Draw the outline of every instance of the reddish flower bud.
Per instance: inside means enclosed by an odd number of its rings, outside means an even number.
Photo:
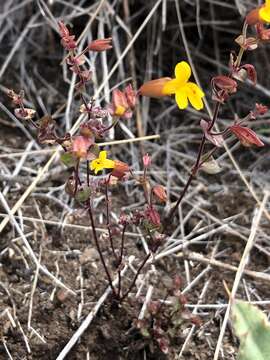
[[[255,113],[259,115],[263,115],[268,112],[268,107],[262,104],[260,104],[256,103],[255,108]]]
[[[257,8],[252,10],[247,14],[246,19],[246,21],[248,25],[254,25],[260,21],[259,12],[259,8]]]
[[[126,96],[123,92],[118,89],[114,89],[112,95],[112,104],[108,106],[110,107],[108,109],[110,113],[112,116],[123,117],[127,119],[129,119],[132,115]]]
[[[112,171],[111,175],[120,179],[129,171],[129,165],[125,163],[118,160],[114,160],[114,167]]]
[[[66,37],[61,39],[61,43],[64,48],[69,51],[75,49],[77,46],[75,39],[75,37],[73,34],[72,36]]]
[[[237,137],[242,144],[244,146],[249,147],[253,145],[260,147],[264,146],[264,144],[257,135],[254,131],[249,128],[238,125],[234,125],[230,127],[231,132]]]
[[[246,71],[248,79],[252,81],[255,86],[257,82],[257,74],[256,70],[254,66],[250,64],[246,64],[241,66],[241,69],[244,69]]]
[[[148,207],[146,211],[145,210],[145,214],[147,218],[152,224],[156,226],[160,226],[161,224],[160,216],[158,212],[152,207]]]
[[[93,141],[90,139],[84,136],[77,136],[73,138],[72,143],[72,152],[76,157],[81,158],[87,158],[88,151],[89,147],[93,144]]]
[[[148,153],[144,155],[143,158],[143,164],[145,168],[149,168],[151,165],[151,161],[152,161],[150,156],[148,154]]]
[[[70,35],[69,31],[65,24],[61,21],[58,22],[59,30],[60,34],[62,38],[67,37]]]
[[[100,52],[111,49],[112,47],[112,38],[108,38],[104,39],[98,39],[91,42],[88,46],[88,50],[98,52]]]
[[[133,89],[131,84],[128,84],[124,90],[124,95],[125,93],[126,99],[128,104],[131,109],[135,109],[134,108],[136,104],[136,93]]]
[[[155,196],[162,202],[166,202],[167,200],[167,196],[166,189],[161,185],[158,185],[154,186],[152,190]]]
[[[60,21],[58,22],[60,35],[62,39],[61,38],[61,43],[64,48],[69,51],[75,49],[77,46],[74,35],[70,35],[70,33],[68,29],[62,21]]]
[[[164,86],[167,82],[171,80],[171,78],[167,77],[163,77],[165,78],[154,79],[156,80],[151,80],[142,85],[137,93],[143,96],[158,98],[161,97],[166,96],[163,91]]]
[[[237,90],[237,82],[228,76],[220,75],[221,76],[217,76],[212,79],[212,83],[214,90],[223,90],[230,94],[235,93]]]

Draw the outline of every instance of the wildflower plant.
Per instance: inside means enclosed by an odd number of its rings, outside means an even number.
[[[119,159],[113,159],[108,151],[99,147],[98,142],[106,137],[109,130],[117,126],[119,122],[132,118],[139,96],[144,96],[162,98],[174,95],[177,106],[182,111],[190,105],[197,111],[203,110],[205,93],[197,83],[190,80],[192,73],[191,65],[180,58],[174,69],[174,78],[166,77],[151,80],[141,86],[137,93],[130,84],[121,90],[117,88],[113,90],[111,103],[104,107],[96,106],[93,99],[87,102],[84,95],[86,84],[91,83],[92,75],[91,69],[87,68],[86,53],[108,51],[113,47],[111,38],[94,40],[79,53],[75,37],[63,22],[59,22],[59,31],[63,48],[67,51],[65,61],[70,70],[77,78],[76,88],[80,96],[81,102],[78,111],[86,115],[86,120],[81,124],[77,133],[72,136],[68,133],[60,136],[57,132],[55,119],[48,115],[34,122],[35,110],[24,107],[24,95],[22,91],[18,94],[11,90],[8,94],[15,106],[15,115],[20,119],[28,121],[37,129],[37,138],[41,144],[60,144],[63,149],[61,160],[72,172],[65,185],[65,190],[88,214],[94,241],[115,302],[121,303],[129,296],[135,285],[139,275],[147,263],[152,259],[173,229],[172,225],[178,208],[197,173],[201,170],[211,173],[217,173],[221,170],[214,158],[215,151],[223,147],[228,136],[233,136],[245,147],[254,146],[261,147],[265,145],[257,134],[249,127],[249,122],[266,113],[268,109],[265,105],[257,104],[241,119],[232,120],[223,130],[217,132],[216,127],[221,109],[239,90],[239,83],[248,79],[255,85],[257,80],[256,68],[251,64],[241,62],[245,51],[254,51],[263,43],[270,40],[269,30],[264,25],[270,21],[270,1],[248,14],[244,23],[242,32],[236,40],[240,50],[236,56],[233,52],[229,60],[230,73],[213,77],[211,81],[211,88],[214,110],[211,118],[202,115],[200,122],[202,133],[196,159],[185,185],[176,202],[169,210],[165,211],[168,196],[164,187],[152,181],[149,175],[152,161],[150,154],[142,154],[142,175],[137,175],[130,165]],[[116,183],[132,180],[141,190],[144,196],[145,204],[131,211],[119,214],[119,219],[116,225],[117,231],[112,227],[110,190]],[[121,271],[127,259],[125,254],[129,251],[125,247],[127,228],[135,225],[140,228],[147,240],[150,250],[138,266],[132,280],[123,282]],[[104,257],[96,227],[96,215],[93,209],[93,202],[99,192],[104,194],[106,210],[106,223],[109,242],[108,250],[113,258],[108,259]],[[156,324],[159,323],[154,307],[150,310],[151,316],[156,317]],[[166,336],[157,335],[157,339],[166,343]],[[108,122],[108,115],[112,116],[112,123]],[[118,279],[117,285],[113,281],[116,275]],[[115,241],[116,235],[120,241]]]

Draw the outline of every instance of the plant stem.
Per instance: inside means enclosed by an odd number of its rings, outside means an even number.
[[[128,289],[120,299],[121,302],[126,298],[132,289],[135,284],[138,277],[140,273],[140,272],[146,263],[149,258],[150,258],[151,254],[150,251],[146,256],[141,264],[138,269],[133,279],[133,280]]]
[[[164,220],[164,231],[166,230],[168,226],[171,222],[171,220],[175,214],[175,213],[178,208],[188,189],[194,177],[196,177],[198,171],[201,165],[201,158],[205,144],[206,140],[205,134],[204,136],[203,134],[200,144],[195,164],[192,169],[189,177],[176,203]],[[220,102],[216,102],[213,116],[209,126],[208,131],[211,131],[217,119],[221,103]]]
[[[123,227],[121,241],[120,254],[118,268],[118,279],[119,277],[118,286],[118,296],[120,299],[121,287],[121,268],[123,257],[124,243],[125,237],[125,233],[127,226],[127,224],[126,223]]]
[[[110,176],[112,175],[109,175],[108,180],[106,180],[105,190],[106,206],[106,223],[108,231],[110,244],[114,256],[117,260],[117,257],[114,246],[113,241],[113,239],[110,227],[111,226],[110,222],[109,205],[108,187],[108,184],[110,180]]]
[[[114,295],[117,297],[117,295],[114,287],[112,281],[109,271],[104,259],[99,243],[97,235],[95,226],[92,211],[91,202],[89,199],[88,204],[88,212],[91,224],[92,230],[93,235],[96,247],[99,254],[100,259],[104,268],[108,281]]]
[[[108,131],[109,130],[117,125],[119,121],[119,119],[114,119],[116,120],[113,120],[111,125],[109,125],[106,129],[105,127],[104,132]]]
[[[81,181],[79,175],[79,169],[80,159],[78,159],[78,160],[75,167],[74,171],[75,179],[75,183],[74,196],[76,195],[78,188],[78,184],[81,185]]]
[[[89,167],[89,163],[90,165],[89,160],[87,160],[87,165],[86,163],[87,169],[87,186],[90,187],[90,172],[89,169],[90,171]]]
[[[120,264],[121,264],[123,256],[124,243],[125,237],[125,233],[127,225],[126,223],[123,227],[122,234],[121,244],[120,253]]]

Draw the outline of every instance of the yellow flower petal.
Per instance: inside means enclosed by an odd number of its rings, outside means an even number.
[[[101,172],[103,170],[103,166],[101,164],[97,164],[94,171],[96,175],[100,170]]]
[[[179,84],[177,79],[173,79],[165,83],[165,85],[163,87],[162,92],[164,95],[168,95],[175,94],[178,88],[179,88]]]
[[[270,2],[269,5],[267,4],[260,9],[259,11],[259,15],[260,19],[268,23],[270,23]]]
[[[102,151],[100,151],[99,156],[99,160],[102,161],[106,160],[107,156],[107,152],[104,150]]]
[[[121,105],[117,105],[115,108],[115,115],[120,116],[121,116],[125,113],[126,109],[122,106]]]
[[[106,169],[114,168],[115,164],[116,163],[112,160],[107,159],[105,160],[104,160],[102,164],[103,166],[103,168],[108,168]]]
[[[183,85],[187,82],[191,75],[191,70],[190,66],[187,62],[183,61],[179,63],[175,66],[175,76],[179,83],[180,83]]]
[[[92,160],[94,161],[91,161],[90,165],[90,169],[93,170],[94,170],[96,166],[97,160]]]
[[[201,110],[204,106],[202,99],[205,95],[203,91],[201,90],[197,84],[190,82],[188,82],[185,87],[188,99],[193,107],[197,110]]]
[[[104,169],[109,169],[114,168],[115,164],[115,163],[113,160],[107,159],[107,152],[105,151],[101,151],[98,158],[93,160],[90,164],[90,168],[93,172],[94,169],[95,174],[96,174]]]
[[[184,86],[182,89],[178,90],[175,96],[175,99],[177,104],[180,109],[185,109],[188,105],[188,100],[187,93]]]

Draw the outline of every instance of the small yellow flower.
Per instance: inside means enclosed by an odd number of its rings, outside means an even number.
[[[119,105],[118,104],[115,108],[115,114],[116,116],[120,116],[125,115],[123,114],[127,111],[126,110],[123,106]]]
[[[203,91],[199,87],[198,85],[192,82],[188,82],[191,75],[191,69],[188,63],[183,61],[176,65],[175,70],[175,78],[165,83],[163,90],[164,95],[170,95],[175,94],[175,99],[177,104],[180,109],[185,109],[188,105],[188,100],[193,107],[197,110],[201,110],[204,106],[202,99],[205,95]]]
[[[102,151],[99,153],[99,157],[93,160],[90,165],[90,169],[93,170],[94,170],[95,174],[96,174],[104,169],[109,169],[114,168],[115,164],[115,163],[113,160],[107,159],[107,153],[106,151]]]
[[[260,20],[264,21],[265,22],[270,23],[270,0],[266,0],[264,5],[259,9],[259,16]]]

